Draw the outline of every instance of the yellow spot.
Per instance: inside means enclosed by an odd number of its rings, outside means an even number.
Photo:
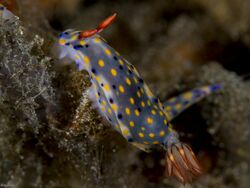
[[[130,121],[129,124],[131,127],[134,127],[135,125],[133,121]]]
[[[59,42],[60,45],[64,45],[66,42],[66,40],[64,39],[60,39]]]
[[[171,116],[169,114],[165,113],[164,113],[167,118],[168,121],[171,121]]]
[[[116,70],[112,68],[111,70],[111,74],[114,76],[118,75],[117,74],[117,71]]]
[[[140,99],[141,95],[140,91],[137,91],[137,95]]]
[[[146,141],[142,142],[147,145],[150,143]]]
[[[180,109],[182,105],[178,103],[175,105],[175,107],[178,111]]]
[[[140,132],[138,133],[139,137],[143,138],[144,136],[144,134]]]
[[[71,38],[71,40],[76,40],[77,38],[76,34],[75,36],[74,34]]]
[[[134,66],[133,65],[134,69],[134,72],[137,73],[135,74],[139,76],[139,74],[137,70],[136,70]]]
[[[80,56],[76,54],[74,56],[75,59],[80,59]]]
[[[154,123],[153,122],[153,119],[149,117],[147,119],[147,123],[150,124]]]
[[[118,57],[120,55],[119,52],[115,51],[115,53]]]
[[[95,95],[97,99],[99,98],[98,94],[96,93]]]
[[[127,129],[123,130],[123,134],[126,135],[130,134],[129,133],[129,131],[130,130]]]
[[[161,130],[159,134],[162,138],[165,134],[165,131],[162,130],[162,132]]]
[[[171,109],[171,106],[167,106],[164,108],[168,111],[172,110]]]
[[[124,65],[124,63],[120,58],[118,61],[120,65]]]
[[[167,125],[167,121],[168,120],[164,119],[164,124]]]
[[[159,104],[160,108],[163,108],[163,106],[161,102],[159,100]]]
[[[151,106],[151,104],[150,100],[147,100],[148,107],[149,106]]]
[[[145,128],[143,127],[140,128],[142,129],[140,130],[145,131]]]
[[[126,114],[129,115],[130,115],[130,109],[126,107],[125,110]]]
[[[155,110],[151,110],[151,113],[154,115],[156,115],[156,111]]]
[[[138,79],[135,77],[133,78],[136,84],[138,84]]]
[[[189,93],[185,93],[183,96],[184,98],[188,100],[192,98],[192,92],[187,92]]]
[[[154,133],[149,133],[149,137],[152,138],[156,137],[155,136]]]
[[[149,88],[146,86],[145,85],[145,90],[148,96],[151,98],[153,97],[153,95]]]
[[[107,102],[106,104],[106,101],[102,101],[102,105],[105,106],[106,106]]]
[[[133,98],[130,98],[130,103],[133,104],[135,103]]]
[[[140,113],[136,108],[135,113],[135,115],[138,116],[140,115]]]
[[[131,85],[131,82],[129,78],[126,78],[126,83],[129,85]]]
[[[159,144],[159,142],[158,141],[154,141],[153,144]]]
[[[141,102],[141,106],[144,107],[145,107],[145,104],[142,100]]]
[[[100,43],[101,41],[99,38],[95,38],[94,41],[96,43]]]
[[[112,104],[111,107],[114,111],[117,111],[117,105],[116,104]]]
[[[108,113],[111,114],[112,114],[112,112],[111,108],[108,108]]]
[[[111,54],[110,50],[107,48],[104,50],[107,55],[110,56]]]
[[[89,63],[90,61],[88,57],[86,56],[85,55],[83,59],[85,63]]]
[[[105,83],[104,88],[107,92],[108,91],[110,90],[109,86],[110,85],[106,84]]]
[[[155,107],[153,108],[158,109],[158,106],[156,105],[153,106]]]
[[[101,80],[102,79],[98,76],[97,76],[94,78],[98,81],[96,82],[100,82]]]
[[[161,111],[159,111],[160,116],[163,116],[163,112]]]
[[[86,44],[85,40],[81,40],[80,42],[80,46],[81,44],[82,46]]]
[[[168,100],[169,102],[173,102],[177,99],[174,97]]]
[[[118,124],[116,124],[115,127],[117,130],[119,128]]]
[[[101,106],[101,110],[104,111],[105,111],[105,107],[103,106]]]
[[[105,65],[104,61],[100,59],[98,62],[98,63],[100,67],[104,67]]]
[[[124,93],[124,91],[125,91],[123,86],[120,85],[119,87],[119,91],[122,93]]]
[[[84,66],[87,70],[89,66],[88,63],[84,63]],[[94,76],[93,75],[95,74],[92,74],[93,78]]]

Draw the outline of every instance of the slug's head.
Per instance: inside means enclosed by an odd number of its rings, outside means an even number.
[[[72,57],[72,54],[75,54],[74,49],[79,49],[84,47],[88,42],[90,40],[93,38],[95,38],[94,36],[102,31],[107,27],[114,21],[116,17],[116,13],[113,14],[100,23],[97,28],[88,30],[80,31],[70,30],[72,29],[67,30],[63,32],[59,35],[59,39],[52,51],[53,55],[54,54],[57,58],[59,53],[59,59],[61,59],[68,56]]]
[[[100,33],[102,31],[107,27],[112,24],[112,23],[115,19],[117,14],[115,12],[114,14],[110,16],[100,23],[97,28],[93,29],[85,30],[78,32],[80,31],[67,30],[64,32],[60,34],[59,39],[59,44],[62,45],[69,45],[75,41],[78,40],[84,40],[89,38],[95,35],[96,34]]]
[[[166,151],[166,158],[165,156],[166,162],[166,175],[168,176],[172,176],[178,179],[181,183],[185,184],[187,183],[191,183],[194,178],[202,174],[201,168],[199,164],[195,155],[190,147],[186,144],[179,142],[177,138],[174,134],[170,133],[169,137],[165,146],[164,147]]]
[[[64,57],[66,62],[70,59],[72,60],[75,54],[73,47],[75,44],[79,43],[78,37],[80,32],[79,31],[71,30],[73,29],[68,29],[60,34],[58,40],[53,47],[51,53],[52,51],[52,56],[56,57],[54,58],[64,59]]]

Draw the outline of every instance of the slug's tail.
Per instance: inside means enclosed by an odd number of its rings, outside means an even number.
[[[176,97],[171,98],[163,104],[165,108],[166,114],[167,112],[169,119],[167,120],[171,121],[172,120],[182,112],[189,107],[194,104],[201,100],[210,94],[219,91],[217,90],[221,90],[222,86],[221,84],[215,84],[213,85],[205,86],[198,88],[196,88],[187,92],[183,93]]]
[[[178,179],[181,183],[185,184],[187,183],[191,183],[194,178],[202,174],[201,168],[197,160],[195,155],[192,150],[188,145],[181,143],[176,143],[178,144],[174,144],[167,148],[166,159],[166,173],[168,176],[172,176]]]

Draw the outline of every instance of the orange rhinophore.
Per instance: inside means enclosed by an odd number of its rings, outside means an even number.
[[[102,30],[106,28],[107,27],[112,24],[115,19],[117,15],[115,12],[114,14],[105,19],[104,21],[100,23],[97,29]]]
[[[99,31],[96,29],[92,29],[88,30],[85,30],[80,33],[79,38],[86,38],[94,35]]]
[[[79,37],[79,39],[83,38],[87,38],[92,36],[96,34],[96,33],[100,33],[101,31],[107,27],[112,24],[112,23],[115,19],[117,14],[115,12],[114,14],[110,16],[100,23],[96,29],[85,30],[80,32]]]

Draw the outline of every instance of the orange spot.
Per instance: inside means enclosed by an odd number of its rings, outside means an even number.
[[[154,123],[153,122],[153,119],[149,117],[147,119],[147,123],[150,124]]]
[[[165,131],[160,131],[159,135],[161,136],[161,137],[165,135]]]

